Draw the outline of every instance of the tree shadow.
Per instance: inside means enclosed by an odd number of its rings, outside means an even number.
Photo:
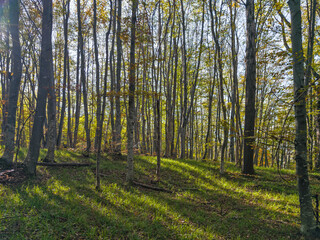
[[[258,239],[262,236],[266,239],[299,239],[298,218],[296,213],[287,213],[285,209],[273,210],[270,206],[270,198],[263,193],[278,194],[278,189],[262,189],[256,182],[250,185],[245,177],[232,172],[221,177],[217,167],[205,162],[196,162],[189,160],[170,160],[162,161],[160,186],[174,190],[174,193],[166,193],[134,187],[124,185],[125,170],[126,165],[125,161],[119,161],[109,162],[103,159],[101,172],[105,174],[101,179],[101,192],[95,191],[94,167],[84,168],[39,168],[41,176],[18,186],[5,186],[16,199],[7,204],[6,214],[15,218],[0,219],[0,226],[5,226],[5,230],[0,228],[0,239],[4,232],[9,239],[120,239]],[[136,158],[136,175],[139,180],[149,181],[152,177],[155,170],[155,160],[150,161],[143,158]],[[286,205],[285,200],[281,199],[273,199],[274,204]],[[294,194],[286,187],[282,194]],[[251,194],[252,198],[245,198]]]

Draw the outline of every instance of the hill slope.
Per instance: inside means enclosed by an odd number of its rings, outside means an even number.
[[[101,172],[102,188],[100,192],[95,191],[95,167],[40,167],[36,178],[15,183],[9,181],[0,184],[0,239],[191,239],[299,239],[299,208],[294,171],[289,170],[281,171],[281,176],[276,169],[257,168],[257,175],[251,177],[240,175],[240,170],[227,163],[227,173],[223,176],[219,176],[218,163],[189,160],[162,159],[161,179],[159,183],[154,182],[156,161],[154,157],[135,157],[135,176],[138,182],[161,189],[169,190],[167,192],[149,189],[141,186],[128,186],[124,184],[126,165],[126,158],[114,158],[110,157],[103,158]],[[80,154],[69,151],[57,151],[57,161],[94,161],[94,159],[84,159]],[[311,175],[312,193],[320,193],[319,175]]]

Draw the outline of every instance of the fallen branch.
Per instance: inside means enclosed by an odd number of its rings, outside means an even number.
[[[169,193],[173,193],[173,191],[166,189],[158,187],[145,184],[134,181],[133,180],[133,184],[137,186],[143,187],[149,189],[157,191],[160,191]]]
[[[181,188],[181,190],[185,190],[188,191],[186,190],[195,191],[200,191],[200,189],[196,188]]]
[[[67,163],[69,162],[63,163],[59,163],[43,162],[39,162],[36,164],[40,166],[44,166],[61,167],[79,167],[90,166],[94,164],[92,163]]]
[[[6,170],[0,173],[0,177],[1,176],[7,173],[10,173],[16,171],[13,169],[8,169],[10,170]]]

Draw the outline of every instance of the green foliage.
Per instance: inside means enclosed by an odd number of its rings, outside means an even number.
[[[21,184],[0,185],[0,239],[159,239],[299,239],[299,205],[294,172],[290,170],[281,170],[281,176],[276,169],[256,168],[257,175],[249,177],[240,174],[240,170],[232,165],[227,165],[228,173],[221,178],[218,164],[204,161],[162,159],[161,180],[157,186],[173,191],[173,193],[160,192],[142,188],[123,185],[126,168],[125,158],[115,158],[104,156],[101,167],[102,177],[101,192],[95,191],[95,168],[39,168],[39,173],[37,177]],[[136,157],[136,180],[150,185],[155,176],[156,159],[152,157]],[[77,152],[65,151],[56,151],[57,161],[89,161]],[[319,193],[319,174],[311,174],[311,180],[313,184],[312,193]],[[88,160],[94,161],[94,157]]]

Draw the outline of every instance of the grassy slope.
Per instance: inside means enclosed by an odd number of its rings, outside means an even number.
[[[38,176],[21,184],[14,184],[0,185],[0,239],[299,239],[299,219],[298,198],[296,188],[294,172],[287,170],[281,172],[286,181],[282,180],[277,171],[273,169],[257,168],[257,175],[253,177],[248,177],[241,175],[239,169],[231,165],[227,165],[227,174],[221,178],[218,172],[218,164],[210,162],[183,160],[162,159],[162,180],[157,186],[173,190],[174,193],[159,192],[138,187],[129,187],[124,185],[126,163],[125,159],[114,159],[104,158],[102,165],[102,191],[97,193],[94,189],[94,167],[72,168],[39,168]],[[152,157],[137,157],[135,161],[136,177],[139,181],[150,184],[154,176],[156,159]],[[76,153],[64,151],[56,153],[58,161],[88,161]],[[320,186],[319,181],[314,174],[311,178],[313,193],[320,193]]]

